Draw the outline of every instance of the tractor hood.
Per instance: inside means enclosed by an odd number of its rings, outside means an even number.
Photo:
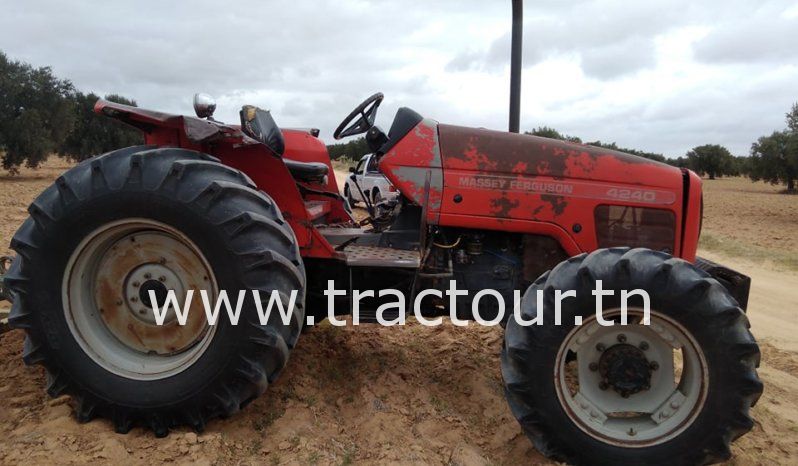
[[[441,154],[444,169],[462,170],[490,175],[508,175],[516,177],[546,177],[556,180],[572,179],[619,184],[640,185],[678,190],[682,189],[682,173],[679,168],[634,155],[598,147],[534,136],[440,124],[438,128]]]
[[[657,250],[680,251],[683,257],[690,257],[695,252],[681,247],[684,237],[697,238],[700,213],[700,181],[691,173],[669,165],[618,151],[541,137],[439,124],[437,134],[440,164],[443,174],[440,204],[430,204],[440,225],[511,231],[550,236],[557,239],[569,254],[617,245],[650,247]]]

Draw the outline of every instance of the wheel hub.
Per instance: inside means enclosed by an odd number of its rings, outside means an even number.
[[[646,390],[650,389],[652,371],[649,362],[641,349],[629,344],[617,344],[606,350],[600,358],[598,366],[602,379],[602,383],[610,387],[624,397]]]
[[[158,309],[164,308],[169,291],[173,291],[179,303],[185,296],[185,289],[177,272],[173,271],[172,267],[177,267],[165,258],[159,258],[159,263],[145,263],[134,268],[127,276],[123,284],[123,291],[128,312],[141,321],[150,325],[157,324],[154,311],[154,307],[149,295],[149,291],[154,291]],[[164,325],[172,323],[176,317],[172,307],[169,307],[164,320]]]
[[[558,352],[555,372],[557,395],[569,417],[585,432],[603,442],[626,447],[642,447],[663,443],[687,428],[700,410],[706,395],[708,375],[705,359],[693,337],[680,323],[654,309],[650,311],[650,325],[642,323],[644,314],[642,309],[632,307],[629,311],[629,324],[604,326],[593,316],[574,328],[565,339]],[[605,319],[620,318],[620,308],[604,311]],[[681,366],[677,373],[677,360]]]
[[[65,312],[71,329],[85,351],[97,362],[113,372],[130,378],[153,379],[165,377],[180,371],[201,355],[212,337],[216,326],[208,326],[201,300],[196,296],[187,302],[187,290],[207,291],[210,299],[216,300],[217,286],[209,265],[197,247],[179,231],[167,225],[144,219],[127,219],[105,225],[86,237],[70,259],[64,285]],[[166,300],[170,292],[174,292],[177,306],[185,316],[185,322],[178,321],[174,305],[166,306]],[[156,320],[155,307],[165,314]],[[155,298],[155,306],[150,297],[151,291]]]
[[[148,308],[152,308],[156,306],[163,306],[168,295],[168,290],[164,284],[156,280],[147,280],[140,288],[139,298],[142,304]],[[151,291],[154,295],[155,302],[151,302],[149,294]]]

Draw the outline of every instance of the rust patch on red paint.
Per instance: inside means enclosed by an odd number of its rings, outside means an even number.
[[[528,176],[545,175],[556,178],[573,177],[586,177],[598,169],[602,160],[611,159],[622,165],[655,166],[668,171],[679,171],[676,168],[651,160],[617,151],[574,143],[533,136],[440,124],[439,131],[442,157],[445,168],[471,169],[477,171],[523,174]]]
[[[546,194],[540,196],[542,201],[549,203],[555,216],[561,215],[565,210],[568,204],[565,197],[556,195],[544,195]]]
[[[632,202],[647,204],[672,205],[682,187],[680,170],[670,166],[633,155],[607,149],[538,137],[440,124],[439,129],[441,158],[446,184],[444,190],[461,190],[471,201],[467,211],[460,205],[447,204],[446,211],[461,214],[487,215],[497,218],[532,219],[559,223],[588,223],[597,202],[623,203]]]
[[[502,197],[491,199],[492,214],[498,217],[509,217],[511,210],[518,208],[520,205],[520,200],[516,199],[512,201],[505,192]]]

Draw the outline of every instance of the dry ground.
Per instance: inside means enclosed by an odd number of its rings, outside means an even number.
[[[498,361],[501,339],[500,329],[407,326],[396,330],[369,326],[338,328],[323,325],[303,336],[284,374],[268,393],[230,419],[210,422],[205,433],[198,436],[181,428],[165,439],[155,439],[151,433],[137,428],[127,435],[115,435],[109,422],[100,420],[79,426],[65,397],[50,401],[43,392],[44,374],[40,368],[27,368],[21,363],[22,335],[18,330],[0,336],[0,398],[4,403],[0,413],[0,464],[45,463],[149,464],[159,462],[214,464],[357,464],[409,463],[444,464],[549,464],[531,446],[511,416],[502,395]],[[795,244],[785,238],[798,238],[798,198],[775,195],[774,190],[742,180],[707,181],[705,230],[715,242],[705,255],[750,273],[754,279],[749,316],[764,353],[760,374],[765,383],[765,393],[753,412],[757,422],[755,430],[735,443],[733,464],[787,464],[798,454],[798,325],[794,320],[798,305],[798,273],[789,270],[789,264],[778,261],[779,253],[798,252]],[[0,239],[5,245],[24,217],[27,204],[66,166],[55,159],[37,173],[25,169],[20,177],[0,179]],[[727,256],[731,243],[762,248],[744,258]]]
[[[782,195],[783,186],[769,184],[760,182],[754,183],[745,178],[734,177],[714,180],[703,180],[705,209],[702,238],[702,247],[722,252],[728,255],[756,260],[769,260],[798,271],[798,199],[798,195]]]

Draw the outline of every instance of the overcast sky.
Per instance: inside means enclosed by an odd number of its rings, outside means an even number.
[[[39,66],[48,65],[83,91],[116,93],[135,98],[141,106],[172,112],[190,113],[193,92],[207,92],[217,97],[219,119],[237,123],[237,111],[243,103],[271,109],[279,125],[321,127],[322,137],[330,143],[332,129],[360,101],[377,90],[387,95],[377,122],[387,130],[398,106],[407,106],[441,122],[506,130],[508,105],[510,0],[302,1],[80,1],[0,0],[0,49],[12,57]],[[724,144],[735,154],[747,154],[751,143],[759,136],[784,127],[784,114],[798,98],[798,2],[794,0],[526,0],[521,129],[547,125],[588,140],[616,141],[619,145],[677,156],[703,143]]]

